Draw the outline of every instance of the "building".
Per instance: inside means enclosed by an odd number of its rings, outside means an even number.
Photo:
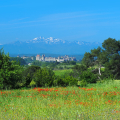
[[[24,56],[20,58],[25,59],[29,58],[33,60],[33,57],[30,57]],[[18,56],[17,55],[17,57],[18,57]]]
[[[23,59],[29,58],[30,57],[22,56],[24,57],[20,57]]]
[[[41,58],[40,55],[38,55],[36,56],[36,60],[48,62],[53,62],[57,61],[58,62],[71,61],[76,61],[76,58],[74,57],[70,57],[66,55],[61,57],[59,56],[58,58],[54,57],[45,57],[44,53]]]
[[[37,55],[36,58],[36,60],[40,60],[40,55]]]

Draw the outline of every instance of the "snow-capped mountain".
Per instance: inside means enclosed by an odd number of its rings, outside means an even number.
[[[41,37],[37,37],[29,41],[26,41],[26,43],[37,43],[44,42],[48,44],[52,44],[52,43],[54,44],[57,43],[55,44],[62,43],[68,42],[60,39],[57,39],[52,37],[46,38],[39,36]]]
[[[2,45],[0,45],[0,49],[1,48],[3,47],[5,52],[7,53],[8,52],[12,54],[36,54],[43,53],[60,54],[84,54],[86,52],[90,52],[91,49],[97,48],[97,47],[102,45],[101,43],[95,42],[76,41],[69,42],[69,41],[58,39],[51,37],[47,38],[41,37],[36,37],[31,40],[23,42],[19,41],[14,42]]]

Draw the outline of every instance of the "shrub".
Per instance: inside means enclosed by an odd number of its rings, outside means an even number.
[[[66,86],[70,85],[68,86],[77,85],[78,81],[77,79],[71,76],[68,76],[64,78],[65,87]]]
[[[35,81],[33,79],[30,83],[30,87],[35,87],[36,85]]]
[[[73,72],[71,72],[71,75],[76,78],[80,77],[79,76],[82,72],[87,70],[87,67],[83,65],[74,65],[76,66],[72,67]]]
[[[79,80],[80,78],[80,81],[84,80],[88,83],[96,83],[97,79],[97,76],[93,73],[91,71],[87,70],[88,71],[83,71],[82,74],[81,73]]]
[[[87,82],[85,80],[81,80],[83,81],[80,81],[80,87],[84,87],[87,86]]]
[[[54,79],[54,86],[65,86],[63,87],[68,86],[76,85],[77,87],[78,80],[75,78],[71,76],[65,76],[64,78],[59,76],[57,76],[55,81]]]
[[[59,69],[62,70],[63,68],[64,67],[60,66]]]
[[[34,75],[37,70],[42,69],[38,66],[33,65],[28,67],[23,71],[22,78],[22,82],[25,84],[23,85],[27,87],[30,83],[32,80]]]
[[[34,75],[34,79],[33,79],[36,83],[37,86],[44,87],[52,86],[53,85],[54,77],[55,77],[54,73],[51,69],[45,68],[41,69],[39,69]]]
[[[54,86],[65,86],[65,82],[62,77],[58,76],[57,76],[55,81],[54,79]]]

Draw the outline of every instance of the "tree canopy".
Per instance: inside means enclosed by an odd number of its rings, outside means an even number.
[[[91,67],[95,65],[98,65],[99,69],[99,73],[101,76],[100,68],[101,70],[101,65],[105,67],[105,70],[104,75],[109,76],[111,74],[113,74],[116,79],[120,78],[120,71],[119,73],[120,69],[120,41],[118,41],[115,39],[109,38],[103,41],[105,42],[102,43],[102,47],[103,48],[99,47],[96,49],[91,50],[90,54],[89,51],[87,54],[87,51],[84,55],[83,60],[82,58],[82,63],[86,65],[87,67]]]
[[[18,57],[10,57],[10,61],[16,61],[16,63],[19,63],[21,65],[27,65],[26,61],[22,58]]]
[[[6,89],[10,88],[8,89],[12,88],[16,88],[17,82],[19,82],[21,80],[22,76],[21,77],[22,68],[19,64],[15,64],[15,61],[10,61],[10,58],[8,53],[6,56],[4,52],[2,48],[0,51],[0,89],[5,89],[6,87]]]

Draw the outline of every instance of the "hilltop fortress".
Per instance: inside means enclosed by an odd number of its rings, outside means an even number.
[[[76,61],[76,58],[74,57],[70,57],[67,55],[61,57],[55,58],[57,57],[45,57],[45,55],[39,56],[41,55],[37,55],[36,58],[36,60],[48,62],[53,62],[57,61],[58,62],[71,61]]]

